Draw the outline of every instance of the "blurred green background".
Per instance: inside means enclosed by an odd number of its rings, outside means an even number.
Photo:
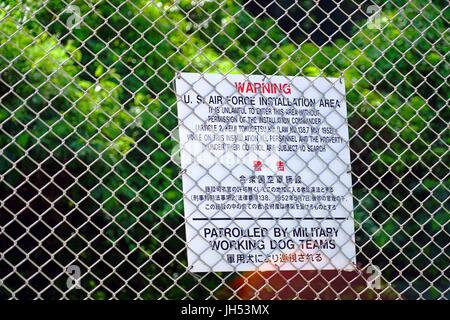
[[[288,11],[294,19],[282,15],[294,2],[284,0],[264,13],[259,9],[270,1],[253,1],[244,5],[242,1],[155,1],[123,0],[66,2],[57,0],[11,1],[0,0],[0,280],[0,297],[85,298],[88,290],[91,298],[182,298],[188,296],[193,298],[228,297],[233,293],[221,284],[224,277],[229,281],[236,275],[210,274],[198,277],[185,272],[186,261],[180,169],[170,156],[179,148],[171,133],[177,126],[175,97],[172,82],[176,71],[315,76],[339,76],[344,73],[348,100],[355,205],[357,260],[363,267],[371,263],[380,267],[387,282],[405,298],[449,298],[449,218],[448,143],[449,9],[447,1],[427,1],[423,0],[378,2],[383,8],[379,28],[367,28],[366,1],[345,1],[329,19],[308,0]],[[71,264],[81,265],[83,290],[72,290],[66,295],[64,267]],[[76,8],[82,17],[79,28],[69,29],[66,24]],[[350,13],[354,13],[341,31],[339,25]],[[321,1],[322,10],[330,10],[330,1]],[[316,28],[324,20],[323,31]]]

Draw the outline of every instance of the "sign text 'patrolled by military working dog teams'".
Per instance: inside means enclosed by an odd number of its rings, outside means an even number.
[[[355,258],[353,207],[351,187],[350,158],[344,79],[335,78],[179,73],[176,80],[178,103],[179,132],[189,270],[195,272],[226,271],[281,270],[353,269]]]

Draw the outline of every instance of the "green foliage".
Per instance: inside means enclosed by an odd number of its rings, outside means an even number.
[[[386,278],[397,279],[398,271],[410,265],[396,282],[400,289],[403,281],[417,279],[417,287],[427,282],[435,287],[427,292],[427,297],[434,298],[449,285],[430,265],[431,259],[444,270],[449,260],[441,250],[448,242],[448,235],[444,231],[448,218],[448,207],[440,206],[448,197],[449,182],[444,180],[447,173],[449,134],[447,128],[448,119],[448,27],[439,10],[447,4],[436,2],[434,6],[428,1],[410,1],[401,13],[394,8],[383,13],[392,20],[383,21],[382,30],[370,30],[362,25],[349,42],[339,38],[333,44],[321,47],[311,42],[292,43],[271,18],[253,16],[234,1],[179,1],[177,5],[168,0],[150,3],[144,0],[74,1],[84,17],[79,29],[68,30],[64,23],[69,15],[63,1],[24,1],[32,9],[27,11],[18,1],[3,1],[0,10],[0,125],[0,174],[4,175],[0,187],[0,198],[7,198],[15,188],[20,191],[14,201],[21,203],[20,197],[37,200],[35,211],[47,215],[67,230],[79,229],[76,236],[62,235],[73,252],[84,252],[82,260],[88,265],[100,257],[94,252],[81,249],[91,240],[111,265],[99,265],[91,271],[96,275],[118,264],[117,272],[125,277],[137,269],[149,277],[136,276],[133,285],[140,291],[151,278],[171,298],[180,297],[181,292],[165,274],[182,274],[177,284],[186,288],[193,288],[198,280],[184,273],[185,252],[183,243],[181,182],[178,168],[171,156],[178,145],[171,135],[177,124],[175,98],[171,85],[176,71],[227,72],[317,76],[345,76],[351,128],[355,202],[358,227],[357,242],[364,254],[360,258],[373,257],[373,263],[383,267],[389,264],[378,252],[393,259],[387,270]],[[101,300],[110,296],[108,286],[119,286],[121,279],[113,279],[94,293]],[[204,278],[204,285],[214,290],[221,280],[212,275]],[[192,292],[192,297],[206,297],[209,292],[197,286]],[[148,298],[160,297],[162,293],[148,288],[143,295]],[[96,287],[99,281],[94,277],[86,280],[88,287]],[[133,297],[133,291],[125,289],[122,297]],[[24,184],[25,175],[30,175],[31,184]],[[92,216],[91,227],[86,222],[86,214]],[[96,237],[99,228],[105,231],[103,237]],[[414,289],[404,293],[414,297]]]

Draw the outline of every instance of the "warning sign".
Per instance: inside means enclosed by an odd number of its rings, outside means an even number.
[[[232,75],[179,73],[176,80],[178,103],[179,132],[189,270],[195,272],[226,271],[281,270],[353,269],[355,254],[353,208],[351,188],[350,159],[344,79],[250,75]]]

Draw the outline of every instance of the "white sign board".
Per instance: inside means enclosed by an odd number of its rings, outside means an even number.
[[[250,75],[232,75],[179,73],[176,80],[178,103],[179,132],[189,270],[193,272],[342,269],[354,269],[355,259],[353,208],[351,188],[350,157],[344,79]]]

